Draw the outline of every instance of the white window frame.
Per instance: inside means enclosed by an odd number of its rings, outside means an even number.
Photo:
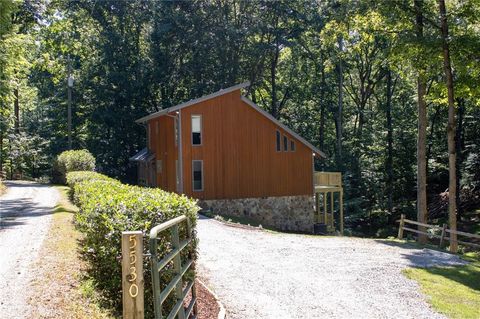
[[[288,152],[289,146],[288,148],[289,141],[288,137],[284,134],[282,135],[283,139],[281,141],[281,148],[283,152]]]
[[[203,116],[200,114],[191,114],[191,142],[192,146],[202,146],[203,144]],[[200,144],[194,144],[193,141],[193,129],[192,124],[194,116],[195,117],[199,117],[200,119]]]
[[[192,191],[195,192],[200,192],[204,191],[204,171],[203,160],[192,160]],[[195,189],[194,168],[194,162],[200,162],[201,164],[201,188],[199,189]]]

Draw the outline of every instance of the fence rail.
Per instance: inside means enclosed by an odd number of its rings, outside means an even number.
[[[400,220],[396,220],[399,222],[398,239],[402,239],[404,231],[407,231],[428,236],[432,238],[436,238],[440,239],[439,247],[442,247],[445,241],[451,241],[451,238],[446,234],[455,234],[469,238],[480,239],[480,235],[473,234],[455,230],[448,229],[447,224],[443,224],[443,226],[433,225],[427,224],[412,220],[406,219],[403,213]],[[425,231],[411,228],[409,227],[405,227],[405,224],[417,225],[423,228],[439,230],[442,231],[440,235],[429,233]],[[480,248],[480,244],[458,240],[455,240],[457,243],[478,248]]]
[[[159,319],[163,318],[162,311],[163,304],[173,290],[175,292],[176,302],[166,318],[177,318],[181,319],[190,318],[197,318],[197,304],[195,282],[194,278],[184,286],[183,277],[192,266],[194,260],[190,259],[182,264],[181,252],[185,249],[192,240],[191,229],[188,219],[184,214],[159,225],[153,228],[150,233],[150,248],[153,286],[155,319]],[[159,234],[170,229],[173,249],[161,259],[159,259],[158,252],[158,238]],[[167,284],[163,290],[160,287],[160,272],[173,260],[173,270],[175,275],[171,281]],[[180,241],[179,230],[179,226],[182,222],[186,222],[187,235],[186,239]],[[186,308],[184,306],[185,300],[189,292],[191,292],[191,298],[190,302]]]

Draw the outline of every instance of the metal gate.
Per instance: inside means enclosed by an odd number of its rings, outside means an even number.
[[[183,263],[181,253],[191,242],[192,238],[190,222],[186,216],[182,215],[159,225],[153,228],[150,233],[150,241],[151,267],[153,288],[155,318],[160,319],[165,318],[162,313],[162,308],[164,303],[172,291],[175,290],[176,303],[173,307],[166,317],[166,318],[171,319],[178,317],[180,319],[193,318],[197,318],[197,305],[195,283],[195,277],[184,286],[184,282],[183,277],[192,266],[193,262],[192,255]],[[158,253],[158,236],[163,232],[170,230],[172,250],[161,259]],[[163,290],[160,287],[160,272],[173,260],[173,271],[175,275]],[[179,231],[181,223],[186,223],[186,237],[181,241]],[[187,307],[184,306],[186,297],[191,290],[191,299]]]

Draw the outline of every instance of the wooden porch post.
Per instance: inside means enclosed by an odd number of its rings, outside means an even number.
[[[328,209],[327,202],[327,194],[329,193],[325,192],[323,194],[323,201],[324,217],[324,224],[327,225],[328,225],[327,213]]]
[[[344,223],[343,200],[343,189],[341,189],[340,192],[340,226],[340,230],[342,237],[344,233]]]
[[[331,223],[330,223],[333,228],[334,224],[334,194],[333,190],[330,194],[331,204],[330,202],[331,206]]]

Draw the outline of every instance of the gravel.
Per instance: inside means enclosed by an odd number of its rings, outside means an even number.
[[[441,265],[456,265],[466,263],[456,256],[446,253],[383,240],[364,239],[343,237],[324,237],[277,233],[229,226],[215,220],[201,217],[198,223],[199,251],[198,274],[213,290],[224,304],[229,318],[411,318],[445,318],[433,310],[426,302],[426,297],[420,293],[418,284],[406,278],[401,272],[408,267],[429,267]]]
[[[0,197],[0,280],[1,284],[0,295],[0,318],[27,318],[30,312],[28,301],[30,286],[34,270],[32,266],[38,255],[39,250],[49,226],[52,210],[57,202],[59,194],[55,189],[45,185],[22,181],[4,182],[8,188],[7,193]]]

